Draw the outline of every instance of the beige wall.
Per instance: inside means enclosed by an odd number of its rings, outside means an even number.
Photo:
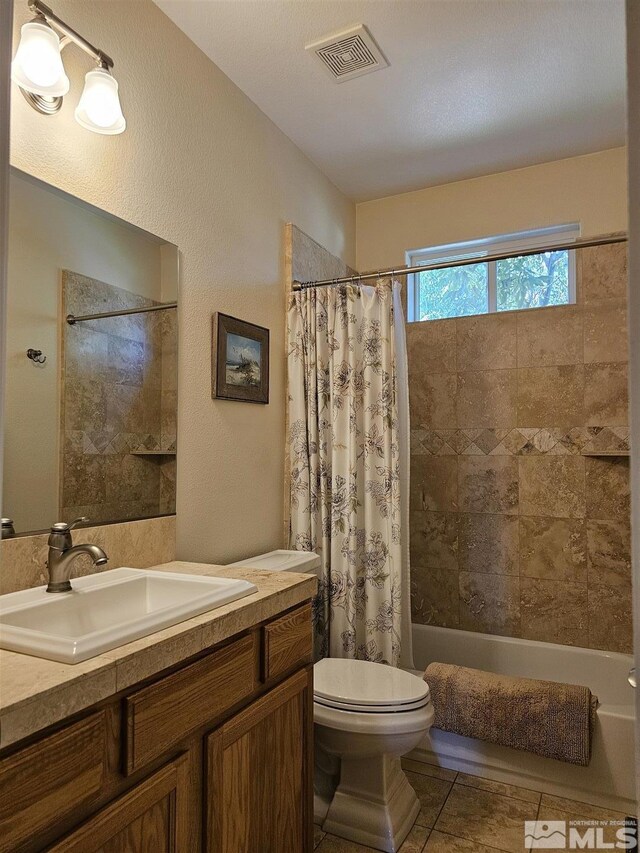
[[[357,206],[357,267],[360,271],[405,264],[405,251],[415,249],[576,221],[580,223],[583,236],[591,236],[626,230],[627,210],[626,148],[617,148],[606,151],[443,185],[363,203]]]
[[[58,492],[59,352],[59,314],[61,270],[68,269],[151,299],[160,300],[161,247],[158,241],[125,224],[91,211],[88,207],[15,173],[10,178],[9,253],[7,309],[7,359],[3,499],[4,512],[15,520],[17,531],[40,530],[59,520]],[[42,350],[48,359],[44,365],[36,365],[27,359],[25,353],[29,347]]]
[[[105,137],[86,132],[72,118],[89,60],[71,46],[64,57],[72,88],[59,115],[47,119],[33,112],[15,90],[12,107],[12,164],[178,245],[181,251],[179,387],[178,554],[181,558],[220,562],[281,546],[284,436],[284,321],[283,258],[284,222],[292,221],[335,254],[353,264],[355,239],[355,208],[285,136],[148,0],[120,4],[101,0],[60,0],[55,12],[113,56],[128,125],[123,136]],[[268,407],[210,399],[210,316],[216,309],[271,328],[271,401]],[[16,8],[13,39],[29,16],[26,6]]]

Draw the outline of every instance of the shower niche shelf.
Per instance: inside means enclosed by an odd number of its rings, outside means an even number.
[[[604,450],[600,451],[596,450],[586,450],[581,452],[583,456],[594,457],[630,457],[630,450]]]
[[[176,456],[176,451],[162,450],[141,450],[139,451],[131,451],[130,455],[136,456],[153,457],[171,457]]]

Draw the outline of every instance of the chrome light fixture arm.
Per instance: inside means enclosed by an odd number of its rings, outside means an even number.
[[[112,69],[115,63],[111,57],[96,47],[67,24],[46,5],[39,0],[29,0],[28,5],[30,10],[36,14],[39,18],[43,19],[51,26],[58,30],[62,34],[61,45],[61,49],[70,42],[74,43],[93,58],[101,68]]]

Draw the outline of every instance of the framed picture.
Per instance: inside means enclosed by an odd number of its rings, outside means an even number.
[[[267,404],[269,401],[269,329],[217,312],[213,315],[212,332],[212,398]]]

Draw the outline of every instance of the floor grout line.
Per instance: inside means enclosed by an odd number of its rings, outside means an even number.
[[[455,784],[495,796],[499,796],[515,800],[519,802],[524,802],[530,805],[537,805],[533,802],[513,795],[498,791],[491,791],[481,787],[468,784],[462,781],[456,781]],[[538,807],[541,801],[542,793],[533,789],[523,788],[520,789],[538,795]],[[482,777],[473,777],[483,779],[489,782],[493,782],[493,780]],[[510,783],[494,783],[507,785]],[[522,787],[520,786],[511,786],[514,787]]]
[[[492,845],[485,844],[481,842],[476,839],[470,838],[465,836],[457,835],[451,832],[445,832],[441,830],[436,830],[441,834],[463,841],[471,842],[473,844],[484,844],[485,847],[487,847],[500,853],[513,853],[513,851],[507,850],[504,848],[496,847]]]
[[[539,802],[538,807],[536,813],[536,818],[535,816],[536,823],[539,819],[541,807],[541,798]]]
[[[427,845],[431,836],[433,830],[430,828],[428,828],[428,832],[427,837],[424,844],[419,852],[420,853],[425,853]]]
[[[475,844],[482,844],[485,842],[481,842],[477,839],[466,836],[457,835],[451,832],[445,832],[441,830],[436,830],[437,831],[455,838],[468,841]],[[512,853],[514,852],[503,848],[494,846],[493,848],[501,853]],[[453,790],[453,784],[451,790],[448,794],[444,804],[438,815],[439,818]],[[492,845],[486,845],[484,846],[492,847]],[[539,805],[536,814],[536,816],[539,810]],[[487,794],[491,792],[483,792]],[[435,824],[433,828],[435,829]]]
[[[450,796],[453,791],[455,783],[455,779],[451,783],[450,788],[434,821],[433,825],[430,829],[430,832],[435,829],[438,820],[447,803]],[[456,772],[456,779],[458,774]]]

